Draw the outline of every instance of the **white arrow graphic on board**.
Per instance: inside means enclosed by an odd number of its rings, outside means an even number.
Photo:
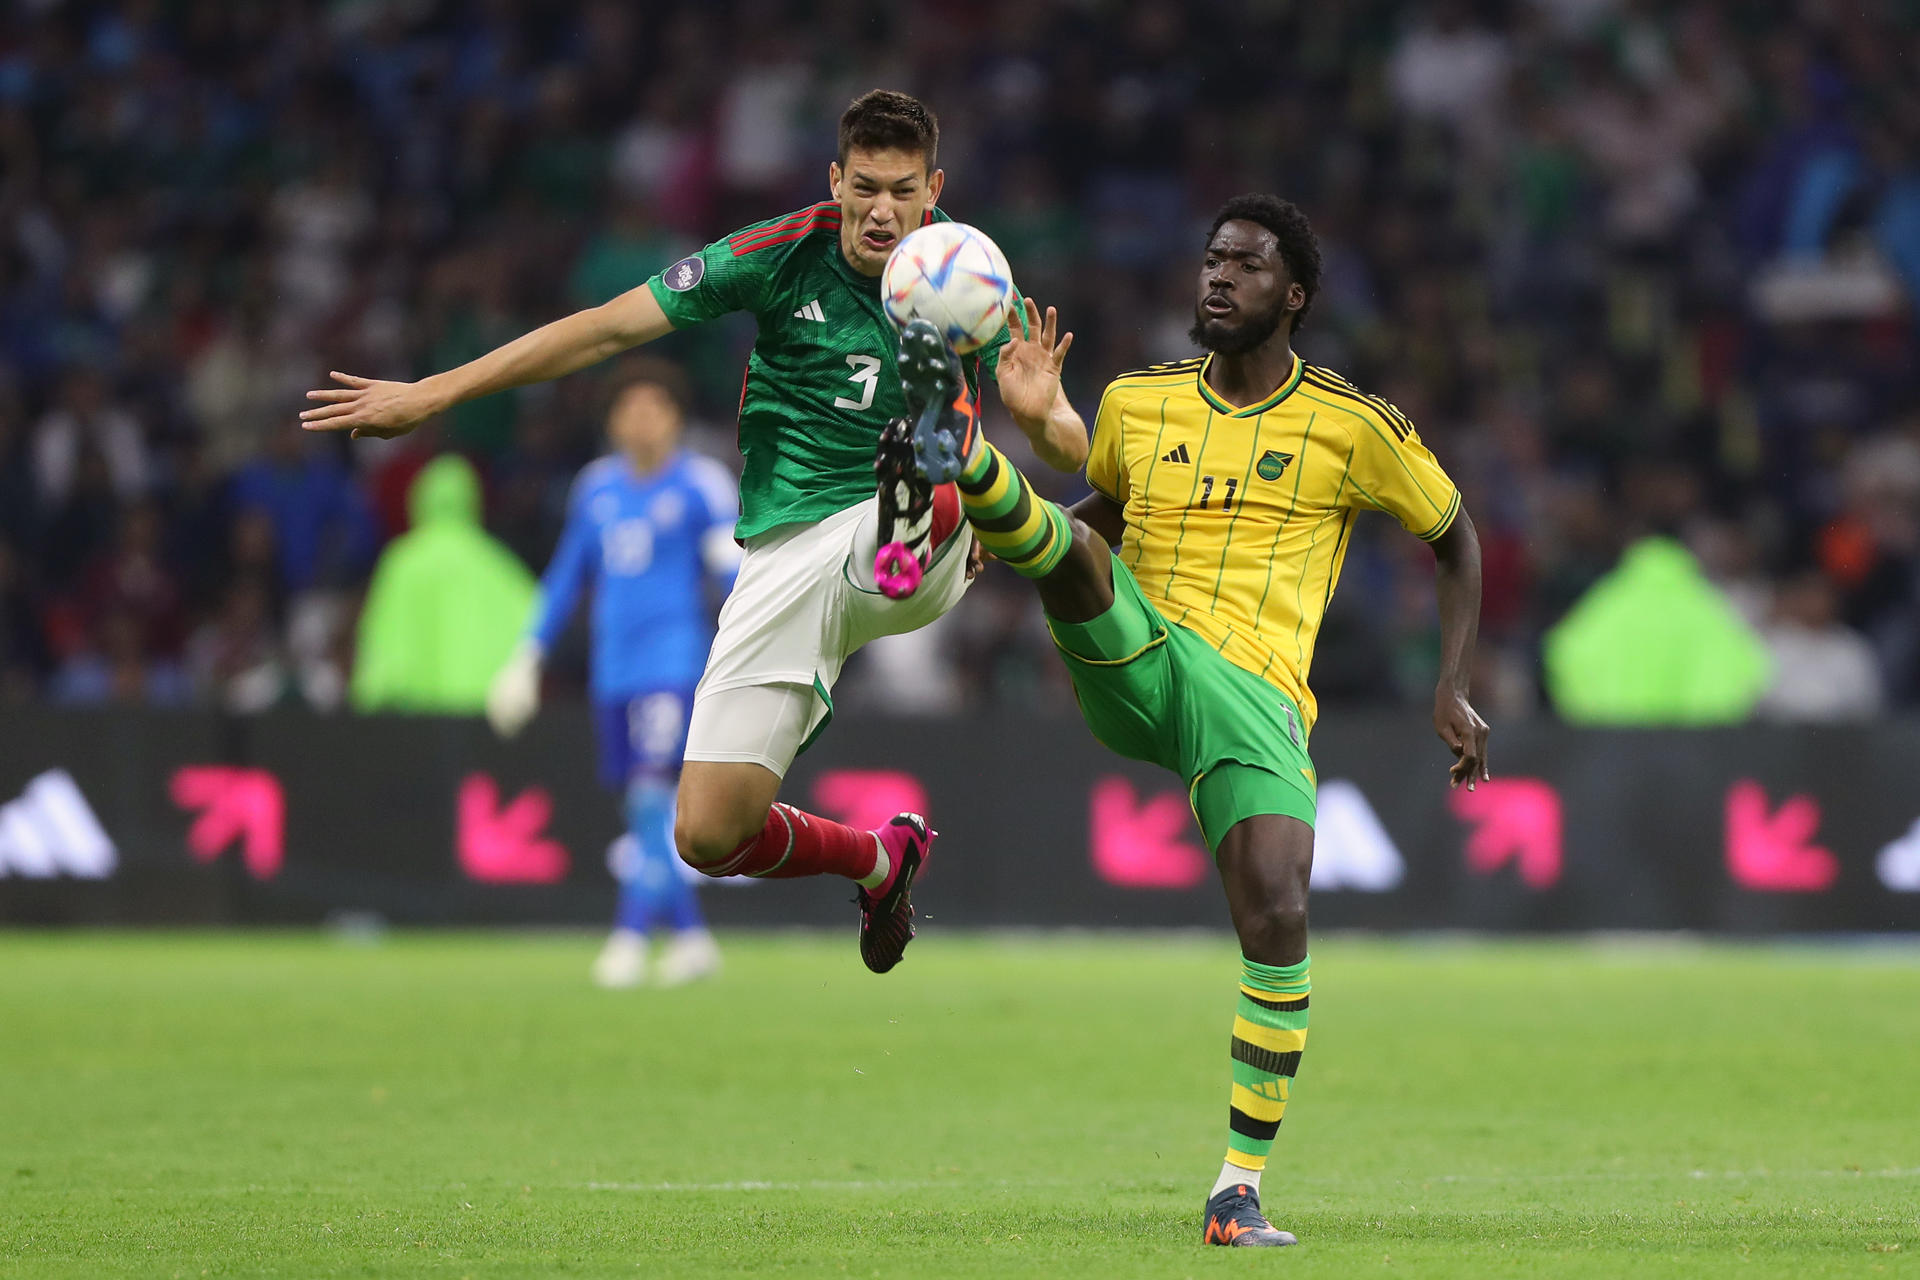
[[[1323,783],[1317,793],[1315,847],[1309,887],[1314,890],[1356,890],[1364,892],[1387,892],[1398,886],[1404,876],[1404,861],[1392,839],[1358,786],[1349,780],[1337,779]]]
[[[1884,886],[1896,892],[1920,892],[1920,818],[1906,833],[1887,845],[1879,852],[1876,862],[1877,873]]]

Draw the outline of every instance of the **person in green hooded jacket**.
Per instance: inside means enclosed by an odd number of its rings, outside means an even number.
[[[1689,726],[1733,724],[1747,720],[1770,684],[1771,660],[1763,640],[1705,575],[1690,550],[1671,537],[1647,537],[1629,546],[1614,569],[1597,581],[1544,637],[1543,654],[1547,687],[1556,710],[1567,723],[1614,726]]]
[[[408,497],[412,528],[389,544],[375,568],[361,617],[350,699],[356,710],[475,715],[483,710],[491,679],[515,650],[538,588],[529,568],[481,527],[481,492],[474,468],[458,455],[442,455],[429,464],[415,480]]]

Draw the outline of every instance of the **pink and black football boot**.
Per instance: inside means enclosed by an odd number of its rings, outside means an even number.
[[[879,503],[879,548],[875,564],[875,586],[892,599],[909,598],[918,588],[936,553],[959,520],[957,494],[952,490],[979,433],[979,404],[966,382],[958,357],[930,323],[915,319],[904,328],[900,342],[898,366],[909,415],[889,424],[881,434],[875,466]]]
[[[859,888],[855,899],[860,909],[859,947],[863,962],[874,973],[885,973],[898,964],[915,933],[910,893],[915,879],[924,868],[936,834],[921,815],[902,812],[874,832],[887,852],[891,866],[888,878],[873,889]]]

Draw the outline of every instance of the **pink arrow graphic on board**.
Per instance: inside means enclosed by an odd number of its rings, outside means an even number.
[[[1095,873],[1106,883],[1129,888],[1190,888],[1206,878],[1210,863],[1204,852],[1191,840],[1192,816],[1184,794],[1164,791],[1142,801],[1128,779],[1108,776],[1095,784],[1090,797],[1090,855]]]
[[[473,773],[462,782],[457,799],[457,850],[460,867],[469,878],[486,883],[544,884],[560,881],[567,873],[570,859],[564,846],[542,835],[552,814],[552,800],[544,788],[530,787],[502,808],[497,785],[488,774]]]
[[[1810,796],[1796,794],[1771,813],[1764,787],[1752,780],[1742,780],[1730,787],[1725,804],[1725,856],[1729,875],[1740,887],[1763,892],[1819,892],[1829,888],[1839,874],[1838,861],[1828,849],[1810,843],[1819,828],[1820,812],[1817,802]]]
[[[1562,805],[1556,789],[1540,779],[1506,778],[1480,782],[1475,790],[1457,789],[1450,793],[1449,806],[1454,815],[1473,826],[1465,847],[1467,869],[1481,875],[1490,874],[1511,862],[1517,866],[1522,882],[1531,889],[1546,889],[1557,883],[1563,868]]]
[[[834,770],[823,774],[814,782],[812,792],[815,809],[823,815],[858,829],[877,828],[902,811],[927,815],[927,794],[920,780],[908,772],[882,770]]]
[[[271,879],[281,868],[284,855],[284,795],[278,779],[268,770],[211,765],[181,767],[171,778],[169,790],[173,802],[182,809],[200,811],[188,829],[187,847],[197,861],[211,861],[236,840],[240,841],[245,866],[253,879]]]

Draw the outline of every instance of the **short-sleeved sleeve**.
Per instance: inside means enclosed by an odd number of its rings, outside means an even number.
[[[758,254],[736,255],[729,241],[724,239],[670,265],[646,283],[668,320],[677,328],[683,328],[738,311],[756,311],[761,308],[769,264],[774,255]]]
[[[1129,498],[1131,486],[1125,468],[1122,446],[1122,408],[1124,399],[1110,387],[1102,397],[1092,432],[1086,468],[1086,478],[1093,488],[1115,502],[1124,505]]]
[[[1408,531],[1430,542],[1445,532],[1459,511],[1461,500],[1458,489],[1405,417],[1389,407],[1383,413],[1357,413],[1353,423],[1354,445],[1348,488],[1356,496],[1353,505],[1382,510],[1394,516]]]

